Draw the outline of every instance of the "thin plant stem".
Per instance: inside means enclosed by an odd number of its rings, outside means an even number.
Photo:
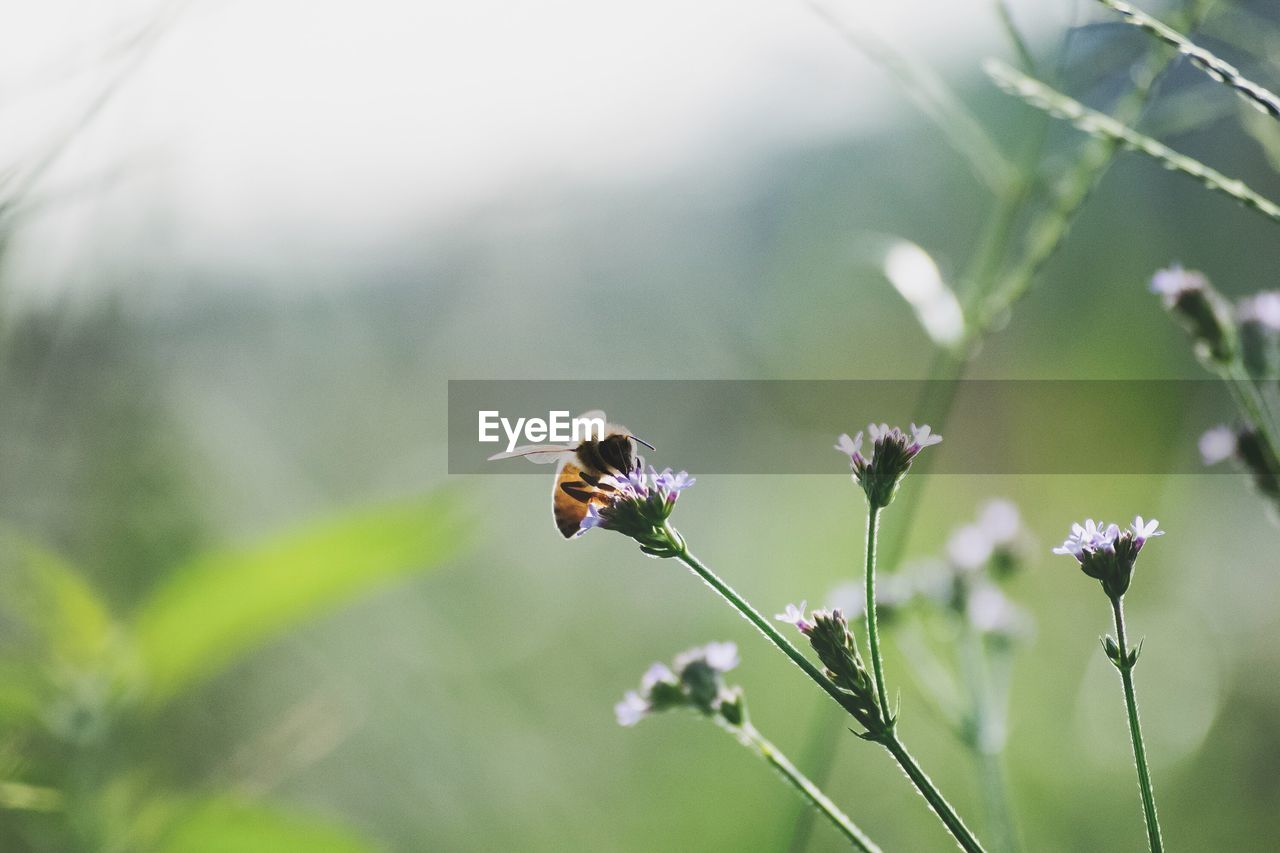
[[[869,505],[866,530],[865,566],[864,564],[866,594],[865,613],[869,651],[872,664],[877,694],[881,709],[892,729],[893,719],[888,700],[879,641],[875,589],[875,572],[876,544],[881,508],[873,505]]]
[[[851,713],[850,698],[792,644],[746,600],[689,551],[684,539],[669,523],[664,523],[663,529],[674,555],[750,622],[798,666],[836,702]],[[963,849],[972,853],[980,853],[983,849],[955,810],[919,766],[895,733],[891,730],[887,736],[875,740],[884,746],[900,765],[910,780]]]
[[[1024,37],[1015,22],[1006,0],[995,0],[995,7],[996,15],[1006,36],[1019,59],[1020,63],[1027,72],[1033,74],[1037,73],[1037,63]]]
[[[897,626],[894,633],[897,647],[908,663],[907,671],[925,703],[927,709],[959,739],[963,741],[965,722],[958,708],[960,688],[954,675],[932,651],[921,628],[915,622]]]
[[[969,853],[982,853],[983,849],[971,832],[964,824],[955,811],[920,767],[918,763],[895,733],[883,743],[935,812],[947,827],[962,848]]]
[[[1118,145],[1105,140],[1094,140],[1075,160],[1050,209],[1034,220],[1029,232],[1034,236],[1008,273],[995,280],[1000,258],[1005,254],[1019,210],[1026,204],[1035,185],[1034,165],[1041,155],[1048,121],[1046,116],[1028,147],[1012,190],[1001,194],[996,212],[989,221],[982,251],[969,260],[970,273],[961,280],[972,280],[965,294],[966,342],[957,348],[938,351],[929,369],[930,386],[917,405],[924,421],[942,426],[947,421],[956,396],[957,384],[967,371],[976,344],[1034,284],[1040,272],[1065,241],[1075,218],[1120,150]],[[1130,123],[1139,117],[1176,53],[1154,50],[1136,71],[1132,88],[1118,103],[1114,113],[1119,120]],[[1179,24],[1190,30],[1198,26],[1211,0],[1190,0]],[[803,853],[807,845],[809,813],[805,811],[797,820],[790,847],[791,853]],[[809,747],[821,747],[825,740],[824,730],[835,722],[828,712],[810,730]],[[889,560],[894,564],[905,543],[905,533],[888,541]],[[905,497],[904,513],[910,521],[919,503],[914,492]],[[817,776],[824,779],[836,762],[827,752],[821,752],[827,766]],[[1001,21],[1017,35],[1016,25],[1009,16]],[[936,397],[933,389],[940,384],[942,391]]]
[[[817,709],[815,721],[808,726],[805,741],[802,748],[805,764],[810,770],[812,777],[821,784],[830,779],[838,752],[830,748],[832,733],[845,719],[844,710],[823,702]],[[802,809],[795,815],[787,848],[788,853],[805,853],[814,824],[813,813],[811,809]]]
[[[664,528],[672,542],[678,546],[676,557],[723,598],[801,669],[832,698],[844,708],[847,698],[839,688],[747,601],[688,550],[678,532],[668,525]]]
[[[969,685],[972,720],[972,728],[967,740],[978,768],[993,850],[1012,852],[1018,849],[1017,833],[1011,810],[1002,758],[1004,739],[1002,721],[997,720],[992,707],[991,682],[987,669],[982,638],[966,620],[962,630],[962,655],[967,676],[964,680]]]
[[[898,738],[896,731],[896,718],[890,710],[879,639],[875,587],[876,559],[876,544],[882,507],[869,503],[866,528],[865,569],[866,594],[865,613],[869,652],[881,711],[888,723],[888,736],[884,744],[960,844],[963,849],[973,851],[982,849],[975,838],[923,771]]]
[[[1008,799],[1008,790],[1001,752],[978,749],[975,753],[982,785],[989,826],[988,831],[994,837],[993,850],[1016,851],[1020,849]]]
[[[1280,97],[1264,87],[1244,77],[1237,68],[1209,51],[1195,44],[1171,27],[1120,0],[1098,0],[1103,4],[1123,16],[1126,21],[1175,48],[1214,80],[1232,88],[1252,106],[1275,119],[1280,119]]]
[[[1051,260],[1065,240],[1077,215],[1089,198],[1120,150],[1121,145],[1113,139],[1095,139],[1083,151],[1058,187],[1050,207],[1028,226],[1025,247],[1017,261],[993,288],[981,309],[974,314],[966,328],[975,342],[1005,317],[1012,306],[1033,287],[1041,269]],[[1122,124],[1129,125],[1137,121],[1177,53],[1167,48],[1151,51],[1142,65],[1135,69],[1133,86],[1114,108],[1113,118]],[[1206,14],[1210,0],[1190,0],[1178,24],[1188,30],[1196,28]]]
[[[1277,424],[1270,407],[1254,382],[1237,359],[1220,371],[1223,379],[1229,387],[1241,413],[1257,430],[1270,449],[1273,458],[1280,458],[1280,425]]]
[[[1103,113],[1091,109],[1039,81],[995,60],[985,62],[985,69],[995,82],[1010,93],[1021,98],[1032,106],[1069,121],[1082,131],[1153,158],[1166,168],[1186,175],[1198,181],[1209,190],[1228,196],[1247,208],[1255,211],[1275,222],[1280,222],[1280,206],[1252,189],[1239,179],[1229,177],[1200,161],[1181,153]]]
[[[880,848],[822,791],[801,772],[791,762],[775,745],[768,740],[748,721],[738,726],[722,724],[761,757],[798,791],[801,795],[816,811],[824,816],[854,847],[867,853],[880,853]]]
[[[965,158],[975,178],[997,195],[1005,193],[1014,171],[1000,148],[942,78],[928,66],[912,60],[881,39],[865,26],[850,26],[819,0],[809,0],[809,7],[853,48],[882,69],[925,116],[934,122],[953,149]]]
[[[1163,846],[1145,748],[1142,737],[1132,671],[1135,661],[1131,658],[1126,639],[1122,597],[1112,597],[1112,603],[1121,662],[1116,663],[1122,679],[1131,738],[1133,747],[1149,845],[1151,853],[1161,853]]]

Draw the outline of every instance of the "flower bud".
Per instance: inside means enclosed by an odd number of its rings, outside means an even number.
[[[898,427],[891,428],[883,424],[870,424],[866,432],[873,446],[867,455],[863,456],[864,433],[860,431],[852,439],[847,433],[840,436],[834,448],[849,457],[853,480],[862,487],[872,508],[881,508],[888,506],[896,495],[901,482],[909,470],[914,459],[924,448],[941,442],[943,437],[933,434],[928,424],[918,427],[912,423],[910,438]]]
[[[1184,328],[1193,341],[1198,355],[1204,360],[1222,366],[1230,364],[1235,358],[1238,348],[1237,334],[1229,304],[1212,286],[1202,273],[1184,270],[1181,266],[1175,265],[1154,274],[1150,289],[1161,296],[1164,306]]]
[[[1261,494],[1274,501],[1280,502],[1280,461],[1269,444],[1257,430],[1251,428],[1238,431],[1236,439],[1236,453],[1240,461],[1249,472],[1255,486]]]
[[[873,681],[860,656],[856,642],[841,612],[837,609],[830,611],[816,611],[811,615],[813,627],[808,634],[812,647],[825,667],[827,676],[843,692],[845,708],[866,728],[866,736],[875,739],[891,733],[894,721],[886,716],[878,704]]]
[[[1239,301],[1235,307],[1238,319],[1242,361],[1249,375],[1257,379],[1274,378],[1280,375],[1280,291],[1266,291]]]

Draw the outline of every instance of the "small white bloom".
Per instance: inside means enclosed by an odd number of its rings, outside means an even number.
[[[663,663],[654,663],[644,674],[641,681],[641,686],[644,693],[648,694],[656,684],[664,682],[673,684],[677,683],[677,679],[669,667]]]
[[[852,459],[855,456],[860,454],[863,441],[863,434],[861,431],[857,433],[856,437],[852,438],[846,433],[840,435],[834,448],[838,451],[847,455]]]
[[[1140,515],[1136,517],[1130,529],[1135,543],[1139,548],[1148,539],[1164,535],[1165,531],[1158,530],[1158,522],[1155,518],[1148,522],[1144,523],[1144,518]]]
[[[805,617],[806,601],[802,601],[798,608],[796,605],[788,603],[785,607],[782,613],[775,614],[775,620],[790,624],[803,631],[809,624]]]
[[[947,556],[955,567],[967,571],[975,571],[983,567],[992,557],[994,550],[993,542],[983,529],[977,525],[969,524],[956,529],[949,538],[946,545]]]
[[[1175,264],[1168,268],[1160,270],[1153,275],[1150,285],[1151,291],[1161,296],[1167,305],[1172,305],[1183,292],[1207,286],[1207,278],[1200,272],[1185,270],[1180,264]]]
[[[633,726],[646,716],[650,709],[649,703],[634,691],[629,691],[620,702],[615,705],[615,715],[618,723],[623,726]]]
[[[725,673],[735,668],[740,662],[736,644],[732,642],[710,642],[703,649],[706,662],[712,669]]]
[[[1241,300],[1237,309],[1240,320],[1256,322],[1273,330],[1280,331],[1280,291],[1263,291],[1251,297]]]
[[[1000,499],[994,499],[987,502],[980,510],[978,524],[995,545],[1005,545],[1015,540],[1021,530],[1021,521],[1018,509],[1011,501]]]
[[[1217,426],[1204,433],[1199,439],[1198,448],[1205,465],[1213,465],[1223,461],[1233,456],[1237,448],[1237,437],[1235,432],[1227,426]]]
[[[931,446],[939,443],[944,439],[939,435],[933,434],[930,426],[926,424],[918,427],[912,422],[911,427],[913,438],[913,444],[921,448]]]

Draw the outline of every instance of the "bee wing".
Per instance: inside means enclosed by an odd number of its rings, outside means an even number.
[[[548,464],[561,461],[575,450],[574,446],[556,445],[529,445],[516,448],[510,451],[498,453],[490,456],[487,461],[494,461],[520,457],[536,464]]]

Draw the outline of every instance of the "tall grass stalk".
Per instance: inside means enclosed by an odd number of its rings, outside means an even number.
[[[1173,47],[1214,80],[1232,88],[1251,105],[1275,119],[1280,119],[1280,97],[1264,87],[1244,77],[1237,68],[1206,49],[1197,45],[1173,28],[1120,0],[1097,0],[1102,4],[1122,15],[1128,23],[1138,27]]]
[[[1280,223],[1280,206],[1250,188],[1242,180],[1230,178],[1196,159],[1178,152],[1160,142],[1133,129],[1105,114],[1088,108],[1071,98],[997,60],[988,60],[983,67],[998,85],[1037,108],[1069,121],[1082,131],[1153,158],[1166,168],[1184,174],[1197,180],[1208,189],[1228,196],[1247,208],[1257,211],[1272,221]]]
[[[810,0],[809,7],[821,18],[852,48],[866,57],[887,74],[914,105],[936,125],[952,148],[964,158],[975,177],[996,195],[1006,192],[1014,177],[1015,171],[1001,150],[982,125],[938,74],[926,65],[915,61],[888,44],[865,27],[851,27],[818,0]]]
[[[1013,305],[1032,288],[1040,272],[1063,244],[1077,215],[1088,200],[1122,147],[1116,139],[1101,138],[1086,146],[1059,184],[1049,208],[1028,225],[1023,251],[1018,259],[991,288],[991,295],[981,300],[981,306],[969,320],[969,334],[977,342],[995,325],[1006,318]],[[1124,125],[1133,125],[1145,110],[1161,79],[1178,55],[1175,51],[1165,48],[1152,50],[1132,73],[1133,85],[1113,108],[1113,119]],[[1210,5],[1210,0],[1191,0],[1178,22],[1189,31],[1198,26]]]

